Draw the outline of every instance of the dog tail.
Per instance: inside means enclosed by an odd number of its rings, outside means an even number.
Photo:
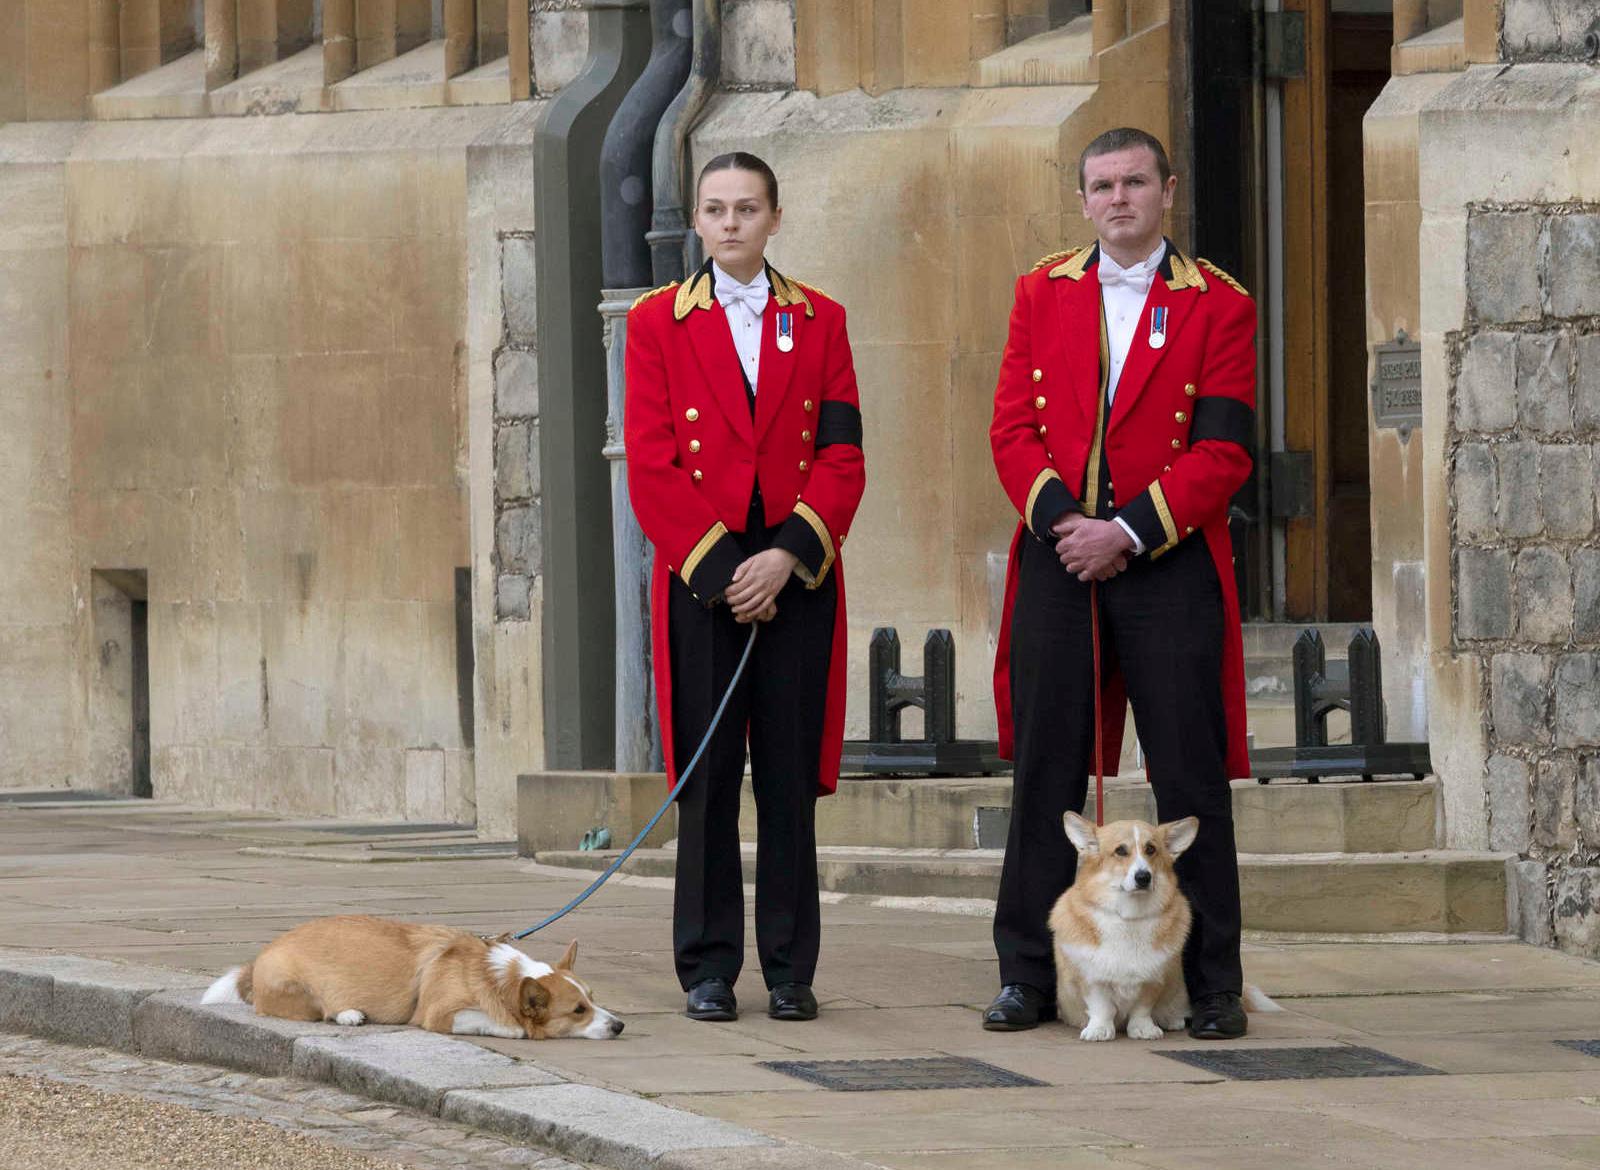
[[[1279,1012],[1285,1010],[1267,995],[1259,986],[1252,984],[1246,984],[1242,998],[1247,1013],[1256,1014]]]
[[[203,995],[201,1004],[247,1004],[251,1002],[253,989],[252,983],[253,963],[230,970],[216,980]]]

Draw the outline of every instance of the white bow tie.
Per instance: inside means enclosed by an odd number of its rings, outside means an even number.
[[[760,316],[763,312],[769,296],[769,286],[764,283],[743,284],[719,284],[715,288],[716,298],[726,311],[736,304],[744,304],[755,316]]]
[[[1099,282],[1102,287],[1124,286],[1137,291],[1148,291],[1156,266],[1137,265],[1126,269],[1112,266],[1102,259],[1099,269]]]

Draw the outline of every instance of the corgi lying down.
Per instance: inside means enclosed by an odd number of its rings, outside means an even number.
[[[529,957],[502,938],[491,943],[464,931],[438,926],[413,925],[369,916],[342,916],[315,920],[292,929],[267,945],[252,963],[225,973],[204,993],[202,1004],[250,1003],[258,1014],[305,1021],[330,1021],[341,1025],[408,1024],[445,1034],[494,1036],[507,1039],[614,1038],[624,1030],[623,1020],[595,1004],[588,988],[572,974],[577,944],[572,943],[555,967]]]
[[[1174,861],[1195,839],[1199,821],[1193,817],[1156,826],[1140,821],[1119,821],[1099,828],[1072,812],[1065,813],[1065,831],[1078,853],[1076,880],[1058,899],[1049,918],[1058,978],[1058,999],[1061,1016],[1086,1041],[1112,1040],[1120,1027],[1135,1039],[1161,1039],[1165,1030],[1182,1030],[1189,1007],[1181,957],[1191,924],[1191,911],[1174,875]]]

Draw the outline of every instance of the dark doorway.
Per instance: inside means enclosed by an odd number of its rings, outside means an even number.
[[[1328,129],[1328,238],[1339,243],[1328,252],[1329,377],[1328,619],[1354,623],[1371,620],[1371,507],[1369,465],[1364,218],[1363,118],[1389,79],[1393,17],[1333,11],[1330,19]]]
[[[138,569],[99,569],[92,571],[92,613],[96,659],[90,689],[90,768],[81,781],[85,787],[143,797],[152,796],[150,726],[149,630],[146,570]]]

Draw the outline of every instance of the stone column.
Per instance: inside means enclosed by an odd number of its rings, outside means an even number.
[[[656,771],[662,767],[661,733],[655,716],[649,603],[653,551],[644,537],[629,501],[623,433],[625,383],[624,368],[628,310],[646,288],[603,290],[600,307],[607,355],[607,399],[606,440],[603,452],[610,468],[616,617],[615,734],[616,770],[621,773]]]

